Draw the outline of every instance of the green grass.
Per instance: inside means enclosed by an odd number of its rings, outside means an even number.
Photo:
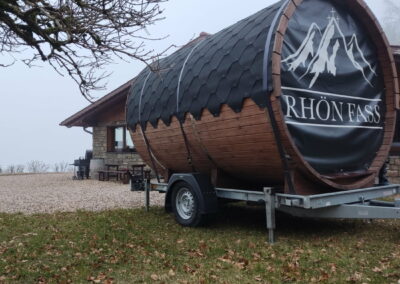
[[[302,220],[278,215],[278,243],[272,246],[267,243],[263,208],[226,205],[212,224],[207,227],[194,229],[184,228],[176,224],[173,217],[160,208],[152,208],[148,214],[142,209],[109,211],[97,213],[83,212],[28,216],[16,214],[0,214],[0,283],[186,283],[309,283],[314,282],[337,283],[398,283],[400,276],[400,221],[376,221],[369,223],[358,221],[326,221]]]

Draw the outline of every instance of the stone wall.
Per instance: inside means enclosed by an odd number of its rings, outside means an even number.
[[[387,175],[389,179],[390,183],[395,184],[400,184],[400,156],[390,156],[389,161],[389,167]]]
[[[144,162],[137,153],[133,152],[127,152],[123,153],[117,152],[108,152],[107,149],[107,125],[97,126],[93,127],[93,158],[100,158],[104,159],[105,164],[131,165],[134,164],[141,164]],[[125,122],[116,122],[108,126],[123,125]]]

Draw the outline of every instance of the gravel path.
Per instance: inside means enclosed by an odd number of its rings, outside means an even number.
[[[64,173],[62,174],[50,174],[18,175],[0,176],[0,212],[15,213],[20,212],[26,214],[42,213],[65,212],[70,212],[78,210],[97,211],[120,208],[132,208],[144,206],[144,192],[130,192],[130,185],[125,185],[113,182],[101,182],[93,180],[87,180],[81,181],[72,179],[72,173]],[[151,205],[163,206],[164,200],[164,195],[156,192],[151,192]]]

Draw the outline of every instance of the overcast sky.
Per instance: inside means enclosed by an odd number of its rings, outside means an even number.
[[[46,65],[39,68],[29,68],[17,62],[14,66],[0,69],[0,166],[5,167],[10,164],[24,164],[31,160],[40,160],[50,164],[62,161],[72,162],[75,158],[84,155],[86,149],[91,149],[91,136],[78,128],[67,128],[59,126],[60,122],[88,105],[87,101],[81,96],[76,86],[69,77],[62,77]],[[166,40],[151,43],[151,48],[160,51],[173,44],[178,45],[183,45],[203,31],[210,33],[214,33],[246,17],[275,2],[270,0],[171,0],[163,5],[166,19],[148,30],[154,36],[161,36],[170,35]],[[107,69],[114,73],[108,80],[109,84],[107,90],[111,91],[135,76],[144,68],[143,64],[137,62],[125,63],[118,62]],[[367,2],[378,17],[382,18],[385,11],[385,0],[368,0]],[[96,93],[97,98],[105,95],[107,91]],[[400,43],[399,38],[392,38],[392,42]],[[0,54],[0,63],[2,58]]]

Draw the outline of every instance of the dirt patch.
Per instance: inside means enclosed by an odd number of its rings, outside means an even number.
[[[43,174],[21,175],[14,175],[0,176],[0,212],[7,213],[17,213],[19,212],[27,214],[41,213],[70,212],[78,210],[97,211],[120,208],[135,208],[144,206],[144,192],[130,192],[130,185],[124,185],[120,183],[110,182],[101,182],[94,180],[73,180],[71,173],[64,173],[62,174]],[[151,192],[151,204],[156,205],[163,206],[164,200],[164,195],[156,192]]]

